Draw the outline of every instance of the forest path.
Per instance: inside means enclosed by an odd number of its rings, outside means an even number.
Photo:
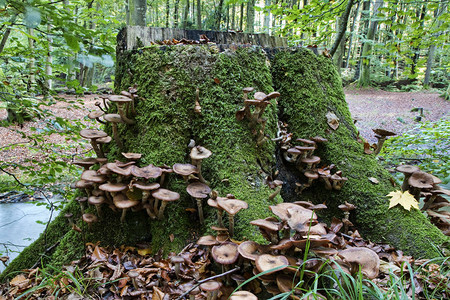
[[[374,89],[355,89],[345,88],[346,99],[352,116],[357,119],[356,125],[362,136],[372,143],[377,142],[372,129],[380,128],[392,131],[399,135],[414,127],[417,124],[416,117],[421,114],[417,111],[410,111],[416,108],[423,108],[423,116],[421,121],[436,121],[445,117],[450,117],[450,101],[446,101],[435,92],[390,92]]]

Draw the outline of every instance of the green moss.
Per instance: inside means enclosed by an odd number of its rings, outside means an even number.
[[[345,99],[340,78],[330,60],[321,56],[317,56],[305,49],[294,50],[276,54],[273,65],[273,77],[275,88],[282,96],[279,102],[280,118],[289,124],[289,131],[294,134],[293,139],[320,135],[327,138],[329,142],[320,147],[316,152],[324,164],[334,163],[349,180],[341,191],[325,191],[318,182],[313,189],[308,190],[301,196],[302,200],[309,199],[317,203],[325,201],[330,208],[325,216],[329,218],[333,215],[342,216],[337,206],[345,201],[355,204],[357,208],[350,219],[365,237],[378,242],[387,242],[417,257],[433,257],[439,254],[431,244],[439,246],[448,239],[417,210],[409,212],[399,208],[388,209],[389,200],[386,196],[393,188],[390,182],[390,176],[377,162],[373,156],[363,154],[363,146],[356,141],[357,131],[353,124]],[[329,110],[339,117],[340,127],[335,131],[329,129],[326,120],[326,114]],[[376,185],[369,182],[368,177],[376,177],[381,182]],[[291,199],[298,196],[290,194]]]

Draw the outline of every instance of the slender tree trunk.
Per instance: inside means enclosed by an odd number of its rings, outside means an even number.
[[[174,9],[174,28],[177,28],[178,26],[178,17],[179,11],[178,13],[179,8],[179,4],[180,0],[176,0],[175,2]]]
[[[147,1],[145,0],[128,0],[129,20],[128,24],[131,26],[146,26],[146,24]]]
[[[11,24],[10,26],[6,28],[2,38],[0,42],[0,55],[4,49],[5,46],[11,32],[11,27],[10,27],[15,21],[17,17],[17,15],[13,15],[10,19],[9,21]]]
[[[411,73],[412,75],[416,74],[416,70],[417,64],[420,54],[420,41],[421,37],[417,37],[419,41],[417,46],[413,48],[413,55],[412,60],[413,62],[411,66]],[[424,24],[424,19],[426,14],[427,0],[424,5],[423,3],[421,10],[420,11],[420,15],[418,12],[420,23],[420,27],[423,28]]]
[[[53,60],[52,53],[53,49],[52,42],[53,44],[53,39],[49,33],[49,35],[47,35],[48,48],[47,46],[46,68],[46,72],[45,73],[47,77],[46,82],[46,86],[50,91],[52,88],[52,82],[53,84],[51,77],[53,73],[52,64]],[[49,22],[47,26],[47,30],[50,34],[52,26]]]
[[[30,50],[31,56],[29,62],[28,68],[29,76],[27,84],[27,91],[30,92],[32,84],[34,83],[35,79],[35,59],[34,55],[35,45],[34,44],[35,40],[29,36],[28,41],[28,45]],[[28,33],[30,36],[34,36],[34,29],[32,28],[28,28]]]
[[[219,3],[216,9],[216,14],[215,18],[214,29],[219,30],[220,30],[220,26],[222,19],[222,15],[223,5],[224,1],[223,0],[219,0]]]
[[[244,3],[241,3],[240,10],[240,15],[239,26],[239,30],[243,30],[243,26],[244,12]]]
[[[247,32],[252,33],[254,32],[255,14],[255,8],[256,0],[248,0],[247,11],[247,23],[246,30]]]
[[[359,86],[365,87],[370,85],[370,57],[372,49],[372,45],[370,42],[364,44],[361,55],[362,59],[361,68],[361,72],[359,82]],[[375,19],[370,22],[370,26],[367,35],[366,40],[373,40],[375,35],[378,24],[378,20]],[[377,0],[374,5],[373,14],[374,18],[378,13],[378,9],[383,5],[383,0]]]
[[[166,14],[165,27],[168,28],[169,28],[169,23],[170,19],[169,21],[170,15],[170,0],[166,0]],[[189,0],[186,1],[189,3]]]
[[[349,43],[347,55],[345,68],[348,68],[349,66],[350,57],[351,57],[352,44],[354,33],[355,26],[356,24],[356,20],[358,15],[360,4],[362,2],[358,1],[357,4],[354,14],[350,31]]]
[[[271,14],[270,10],[266,12],[264,16],[264,25],[263,23],[264,28],[264,32],[269,33],[270,33],[270,24]],[[265,6],[267,7],[271,5],[271,0],[265,0]]]
[[[196,11],[197,29],[201,30],[202,29],[201,14],[201,0],[197,0]]]
[[[184,8],[183,23],[183,28],[186,29],[188,25],[189,14],[190,8],[190,1],[188,0],[186,2],[185,10]]]
[[[344,37],[347,28],[348,20],[350,13],[351,10],[354,3],[354,0],[349,0],[346,9],[343,14],[339,19],[338,24],[339,24],[339,28],[338,33],[332,47],[330,51],[330,55],[333,56],[339,46],[339,45]],[[342,52],[341,55],[342,57]]]

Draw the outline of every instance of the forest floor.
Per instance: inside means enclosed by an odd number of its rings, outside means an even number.
[[[416,118],[420,112],[411,112],[415,108],[423,108],[423,114],[422,121],[435,121],[450,115],[450,102],[443,99],[435,92],[388,92],[376,89],[355,89],[347,88],[345,92],[348,105],[353,117],[357,120],[356,126],[360,131],[360,135],[372,143],[377,142],[371,129],[380,128],[392,131],[399,135],[414,127],[417,123]],[[42,128],[45,123],[41,119],[33,122],[27,122],[22,125],[11,125],[7,127],[0,127],[0,156],[3,161],[22,164],[26,159],[39,159],[42,153],[30,151],[27,145],[27,140],[23,138],[21,132],[28,135],[33,133],[33,128]],[[92,94],[81,97],[70,95],[58,95],[68,101],[81,100],[78,108],[73,108],[71,104],[63,101],[58,101],[49,108],[55,116],[70,120],[79,120],[86,124],[91,123],[86,117],[89,111],[96,110],[95,102],[99,100],[99,95]],[[54,134],[46,138],[51,142],[58,143],[64,143],[66,138]],[[1,109],[0,114],[0,120],[6,119],[6,110]],[[17,144],[22,146],[12,148],[6,147],[12,144]],[[79,148],[75,150],[82,152]]]

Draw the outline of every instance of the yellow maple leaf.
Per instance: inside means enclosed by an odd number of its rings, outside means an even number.
[[[418,201],[415,199],[413,195],[408,192],[410,191],[401,192],[403,191],[394,191],[390,193],[386,196],[391,197],[390,202],[389,209],[399,204],[404,207],[404,209],[410,211],[411,207],[418,209],[419,209],[418,205]]]

